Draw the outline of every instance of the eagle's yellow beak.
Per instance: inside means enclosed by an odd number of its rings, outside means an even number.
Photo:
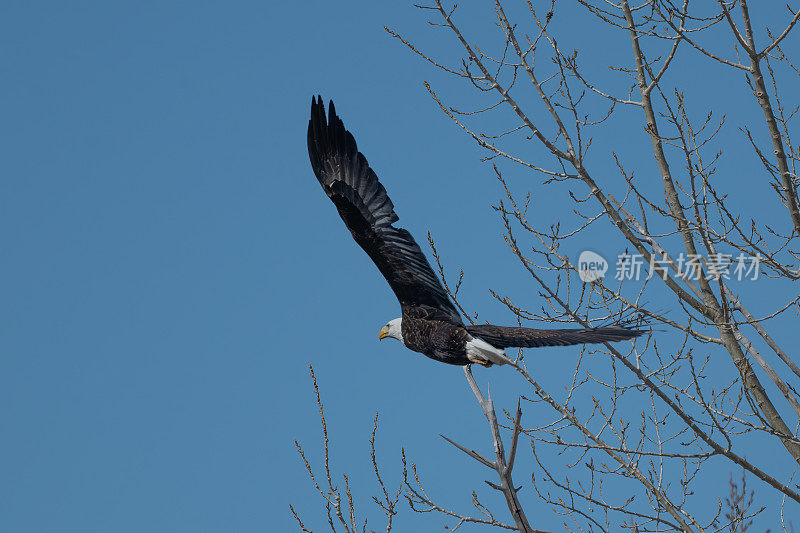
[[[388,326],[384,326],[380,331],[378,336],[379,340],[383,340],[385,338],[389,336],[389,330]]]

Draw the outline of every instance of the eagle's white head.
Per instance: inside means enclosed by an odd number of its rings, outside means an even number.
[[[386,338],[393,338],[403,342],[401,327],[402,318],[397,318],[387,323],[379,332],[379,340]]]

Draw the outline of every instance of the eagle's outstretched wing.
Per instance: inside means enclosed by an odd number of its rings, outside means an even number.
[[[580,344],[612,342],[634,338],[644,333],[645,331],[613,326],[579,329],[535,329],[520,327],[509,327],[490,325],[466,326],[467,331],[472,335],[480,338],[498,348],[521,347],[567,346]]]
[[[398,220],[391,200],[364,156],[358,151],[355,139],[337,115],[332,100],[329,106],[329,115],[327,121],[322,98],[312,99],[311,114],[308,129],[308,144],[310,160],[315,174],[326,193],[335,205],[341,217],[357,243],[363,248],[380,270],[404,308],[422,306],[432,308],[435,314],[456,323],[461,323],[460,317],[422,251],[409,232],[391,225]]]

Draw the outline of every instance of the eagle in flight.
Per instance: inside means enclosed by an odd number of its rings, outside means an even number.
[[[402,316],[388,322],[379,332],[379,339],[392,338],[399,340],[409,349],[438,361],[454,365],[467,365],[475,363],[488,367],[494,364],[514,363],[505,355],[505,348],[524,347],[562,346],[619,341],[640,336],[644,331],[618,327],[605,327],[574,329],[537,329],[488,325],[465,325],[419,246],[408,231],[394,225],[398,218],[391,200],[364,156],[358,151],[355,139],[337,115],[332,100],[329,105],[327,120],[322,97],[312,98],[311,115],[308,127],[308,150],[313,170],[326,195],[330,198],[353,237],[374,262],[399,300]]]

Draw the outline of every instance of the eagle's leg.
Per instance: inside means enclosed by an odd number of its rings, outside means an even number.
[[[493,346],[484,340],[477,337],[469,336],[465,344],[465,350],[467,358],[470,362],[480,364],[483,366],[488,367],[493,364],[514,364],[506,355],[504,349]]]

